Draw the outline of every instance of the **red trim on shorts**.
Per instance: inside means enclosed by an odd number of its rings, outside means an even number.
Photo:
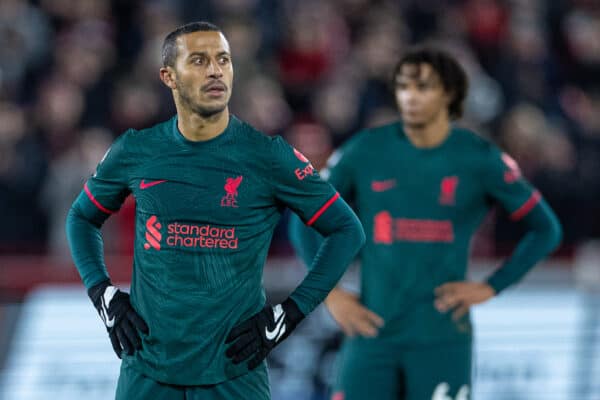
[[[307,223],[308,226],[310,226],[331,206],[340,196],[340,194],[336,192],[336,194],[329,199],[310,219]]]
[[[87,182],[84,184],[84,188],[85,192],[94,205],[99,209],[104,212],[108,214],[112,214],[116,211],[112,211],[106,208],[100,204],[92,194],[90,190],[89,189]]]
[[[542,197],[539,191],[535,190],[529,198],[520,208],[513,212],[510,216],[511,220],[516,221],[520,220],[524,217],[538,204]]]

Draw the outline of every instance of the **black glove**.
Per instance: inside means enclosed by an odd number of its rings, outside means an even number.
[[[104,281],[94,286],[88,290],[88,294],[97,310],[108,331],[112,346],[118,357],[121,358],[122,351],[125,351],[128,355],[132,355],[136,349],[141,349],[141,341],[138,330],[146,334],[150,331],[143,319],[136,312],[131,305],[129,294],[122,292],[108,281]]]
[[[266,357],[271,350],[288,336],[297,325],[305,317],[294,301],[288,298],[281,304],[273,306],[267,305],[261,311],[245,321],[233,327],[226,340],[226,344],[234,342],[226,351],[226,356],[232,359],[234,364],[238,364],[248,359],[253,356],[248,363],[248,369],[255,369]]]

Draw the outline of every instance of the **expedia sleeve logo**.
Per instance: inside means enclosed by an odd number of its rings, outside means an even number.
[[[508,169],[504,172],[504,179],[505,183],[509,184],[515,182],[520,178],[522,174],[520,169],[517,163],[511,156],[506,153],[502,153],[501,156],[503,162]]]
[[[159,251],[165,246],[177,248],[190,248],[237,249],[239,245],[235,227],[216,227],[209,225],[186,224],[177,222],[169,223],[166,227],[166,233],[161,232],[162,226],[156,216],[151,216],[146,223],[145,243],[143,247],[147,250],[153,249]]]
[[[304,163],[308,164],[303,168],[297,168],[293,171],[298,180],[304,180],[307,176],[311,176],[315,173],[315,169],[306,157],[300,152],[294,148],[293,150],[296,157],[297,158]]]

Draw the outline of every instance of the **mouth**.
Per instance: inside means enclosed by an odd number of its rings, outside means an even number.
[[[413,116],[419,114],[420,110],[416,109],[403,109],[404,114],[405,114]]]
[[[221,83],[212,83],[203,87],[202,91],[212,96],[220,96],[224,94],[227,90],[227,89],[225,85]]]

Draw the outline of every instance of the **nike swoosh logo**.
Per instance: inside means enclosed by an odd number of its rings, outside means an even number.
[[[270,340],[274,340],[274,339],[278,340],[281,335],[285,332],[285,327],[284,322],[285,316],[285,312],[283,312],[279,317],[276,322],[276,324],[275,328],[271,331],[266,326],[265,329],[265,334],[267,339]]]
[[[108,309],[113,297],[117,290],[114,286],[108,286],[105,291],[101,298],[101,305],[102,309],[101,311],[105,323],[108,328],[113,328],[115,321],[114,315],[110,320],[108,317]]]
[[[159,184],[166,182],[168,180],[160,180],[148,182],[144,182],[146,181],[142,179],[142,180],[139,187],[143,190]]]
[[[114,315],[110,320],[108,317],[108,311],[105,305],[103,303],[101,312],[103,316],[104,321],[107,327],[110,328],[114,326],[115,319]]]
[[[376,192],[381,192],[389,190],[396,186],[396,179],[387,179],[389,180],[377,181],[372,181],[371,186],[372,190]]]

